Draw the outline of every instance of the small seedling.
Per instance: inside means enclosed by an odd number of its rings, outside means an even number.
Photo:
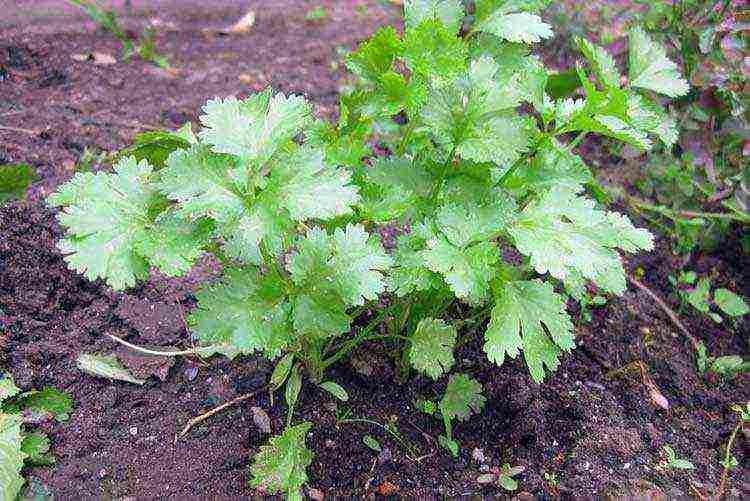
[[[365,445],[372,450],[376,452],[381,452],[382,448],[379,442],[373,436],[369,435],[364,435],[362,440]]]
[[[720,311],[732,319],[736,319],[747,314],[750,310],[744,299],[726,288],[719,288],[714,290],[713,303],[711,299],[711,281],[705,277],[697,279],[697,273],[690,271],[682,271],[677,279],[670,275],[669,280],[676,289],[681,302],[681,309],[691,306],[698,311],[708,316],[716,323],[720,323],[724,320],[718,313],[711,311],[712,303],[716,305]],[[684,290],[683,286],[696,284],[692,289]]]
[[[518,487],[518,482],[512,478],[518,475],[525,471],[525,466],[515,466],[511,467],[507,462],[500,468],[496,467],[491,467],[489,473],[482,474],[477,478],[477,482],[481,484],[495,484],[508,491],[515,491]]]
[[[88,15],[91,20],[113,35],[121,42],[123,58],[127,60],[136,54],[145,61],[149,61],[162,68],[167,69],[171,68],[168,58],[158,52],[155,43],[155,31],[149,27],[145,28],[141,34],[136,44],[121,26],[114,11],[102,9],[94,0],[66,0],[70,3],[80,8]]]
[[[664,445],[663,449],[666,455],[666,460],[660,465],[664,468],[669,469],[695,469],[694,465],[688,460],[682,459],[677,458],[676,452],[674,450],[670,445]]]
[[[446,434],[438,436],[440,445],[449,450],[454,457],[458,457],[459,445],[453,438],[452,431],[452,420],[457,419],[461,421],[465,420],[473,414],[479,413],[483,409],[486,398],[481,394],[482,388],[481,384],[465,374],[454,374],[450,379],[446,388],[445,393],[438,406],[442,416]]]
[[[314,21],[323,20],[328,17],[328,12],[324,6],[319,6],[315,8],[308,11],[305,17],[307,21]]]
[[[24,198],[28,187],[37,179],[36,171],[30,166],[26,164],[8,164],[4,165],[0,165],[0,206],[11,200]]]

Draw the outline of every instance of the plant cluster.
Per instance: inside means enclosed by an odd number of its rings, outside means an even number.
[[[305,376],[343,401],[347,394],[338,384],[324,380],[326,369],[368,341],[378,340],[398,347],[400,369],[411,368],[436,381],[452,371],[459,332],[447,311],[459,311],[458,317],[490,319],[483,334],[487,359],[499,365],[522,354],[532,378],[539,383],[575,345],[573,324],[566,310],[566,298],[582,298],[591,283],[601,292],[620,294],[627,288],[620,253],[652,249],[652,236],[620,214],[602,208],[584,193],[593,175],[573,149],[587,133],[607,136],[648,151],[656,139],[670,146],[677,138],[676,127],[654,96],[682,96],[689,88],[663,50],[641,28],[631,31],[628,85],[607,52],[586,40],[577,41],[587,64],[575,68],[586,95],[580,99],[552,99],[545,91],[549,73],[529,46],[552,36],[551,28],[538,14],[545,0],[477,0],[469,17],[459,0],[406,0],[404,31],[384,26],[348,56],[347,67],[362,80],[359,87],[342,98],[337,123],[314,119],[311,105],[303,97],[265,91],[246,98],[212,98],[203,108],[199,132],[187,126],[176,132],[148,134],[119,158],[112,172],[79,172],[49,198],[67,232],[59,245],[70,268],[117,289],[132,287],[155,267],[168,276],[181,276],[206,252],[224,264],[220,280],[197,293],[198,305],[189,318],[190,330],[199,342],[227,355],[261,353],[278,362],[270,381],[271,392],[284,386],[288,413],[285,430],[263,447],[254,460],[252,485],[270,494],[281,492],[297,500],[313,455],[304,444],[311,423],[292,424],[294,410]],[[466,374],[452,374],[439,407],[445,424],[444,446],[456,451],[451,425],[482,409],[481,385]],[[378,232],[384,224],[403,229],[393,249],[385,249]],[[390,154],[376,157],[369,145],[377,134]]]
[[[10,376],[0,372],[0,499],[11,501],[16,499],[25,481],[19,472],[23,466],[44,466],[53,464],[56,460],[50,452],[50,441],[47,435],[40,431],[29,431],[28,426],[48,421],[66,421],[72,408],[72,399],[66,394],[49,387],[39,391],[20,392]]]
[[[692,87],[691,92],[676,102],[672,110],[681,126],[676,148],[665,148],[642,163],[643,177],[636,183],[640,193],[656,202],[626,196],[627,202],[674,239],[676,252],[687,253],[698,247],[716,247],[734,224],[745,228],[742,243],[746,252],[750,252],[750,234],[746,229],[750,221],[750,168],[747,159],[750,152],[750,107],[747,56],[750,52],[747,24],[746,2],[739,0],[634,0],[624,3],[620,14],[630,25],[642,25],[676,55]],[[600,31],[600,25],[611,20],[613,14],[602,1],[602,15],[595,18],[596,25],[587,27],[593,31]]]
[[[155,39],[155,31],[147,26],[135,40],[124,30],[117,19],[116,13],[112,10],[106,10],[101,7],[93,0],[66,0],[71,4],[81,8],[87,14],[91,20],[113,35],[121,42],[123,57],[126,61],[136,55],[145,61],[149,61],[162,68],[167,69],[171,68],[168,58],[157,51]]]

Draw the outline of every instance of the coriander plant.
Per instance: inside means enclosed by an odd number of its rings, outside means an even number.
[[[545,92],[548,72],[529,46],[553,34],[538,14],[546,0],[478,0],[470,17],[459,0],[406,0],[404,34],[384,26],[348,57],[347,66],[361,81],[352,93],[342,96],[338,122],[313,119],[312,107],[303,97],[266,91],[245,99],[221,98],[208,101],[200,118],[202,130],[150,134],[120,156],[112,172],[79,173],[50,197],[50,204],[63,208],[58,218],[68,233],[58,244],[71,268],[120,290],[147,278],[151,266],[172,277],[185,273],[206,252],[223,262],[221,278],[198,293],[198,305],[188,321],[196,339],[227,355],[258,353],[280,361],[271,382],[272,391],[285,384],[289,415],[285,431],[259,452],[253,467],[253,486],[299,499],[311,455],[304,442],[310,424],[292,425],[292,413],[305,375],[341,399],[348,396],[341,386],[323,381],[326,369],[369,340],[386,340],[402,348],[399,363],[436,380],[452,370],[458,333],[446,311],[459,302],[466,318],[490,318],[483,335],[487,358],[498,365],[522,352],[531,376],[537,383],[559,365],[561,355],[574,347],[573,324],[566,310],[566,295],[581,299],[589,281],[605,292],[620,294],[627,288],[620,253],[652,249],[652,235],[633,226],[627,217],[602,208],[583,191],[594,180],[587,166],[572,150],[586,134],[606,135],[647,151],[654,137],[669,145],[676,139],[676,127],[654,97],[684,95],[688,86],[664,52],[639,28],[631,32],[628,84],[606,51],[582,39],[577,42],[588,64],[576,67],[586,97],[554,101]],[[445,446],[452,450],[451,418],[463,419],[482,408],[481,385],[465,375],[455,375],[440,406],[446,427]],[[377,230],[385,224],[404,229],[392,250],[385,249]],[[376,134],[388,145],[389,155],[376,157],[369,145]],[[472,391],[454,391],[459,383]]]

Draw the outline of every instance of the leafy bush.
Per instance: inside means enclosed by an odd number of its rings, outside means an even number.
[[[452,370],[458,333],[445,317],[457,302],[464,319],[489,319],[483,347],[489,359],[499,365],[522,352],[533,380],[539,382],[560,364],[560,356],[574,347],[573,325],[566,310],[566,294],[581,298],[589,281],[605,292],[620,294],[627,288],[619,251],[651,250],[652,236],[622,215],[604,210],[583,193],[592,174],[572,149],[587,133],[606,135],[647,151],[655,138],[672,145],[677,128],[652,96],[654,92],[676,97],[688,88],[662,50],[639,28],[631,33],[630,85],[625,87],[613,60],[600,48],[581,39],[580,46],[591,70],[577,67],[586,98],[553,100],[544,93],[548,72],[527,45],[553,34],[537,13],[545,1],[478,1],[470,18],[459,0],[417,0],[405,2],[405,35],[385,26],[348,57],[348,67],[363,81],[360,88],[342,97],[338,123],[315,120],[306,99],[266,91],[241,100],[233,97],[210,100],[203,108],[201,131],[154,134],[117,162],[113,172],[79,173],[49,198],[68,234],[58,243],[70,267],[92,280],[101,278],[114,288],[132,287],[154,267],[171,277],[183,274],[207,251],[225,264],[221,278],[198,293],[198,306],[189,319],[196,339],[230,355],[260,352],[272,359],[282,357],[271,379],[272,391],[287,383],[285,396],[289,409],[286,431],[261,450],[253,467],[255,486],[297,498],[311,457],[304,444],[309,424],[290,424],[305,370],[315,384],[323,381],[326,369],[369,340],[387,341],[402,347],[402,361],[435,380]],[[453,450],[452,418],[464,419],[483,408],[482,386],[465,375],[454,375],[439,406],[446,426],[445,446]],[[385,250],[377,231],[384,225],[403,229],[392,250]],[[369,148],[377,132],[391,153],[379,158]],[[348,397],[342,388],[322,382],[335,397]],[[148,151],[157,151],[159,158],[150,164]]]
[[[622,10],[616,14],[603,2],[592,2],[599,15],[589,17],[588,21],[575,20],[573,31],[580,31],[581,22],[586,31],[601,33],[601,38],[610,42],[616,37],[618,29],[611,33],[601,25],[642,25],[678,59],[693,90],[674,104],[672,111],[680,125],[678,147],[663,149],[642,163],[643,176],[636,184],[640,192],[657,203],[628,196],[628,202],[674,239],[676,252],[687,253],[698,247],[716,247],[735,223],[745,228],[744,247],[750,253],[750,234],[746,231],[750,220],[750,165],[747,160],[750,150],[750,87],[748,83],[748,44],[745,3],[738,0],[635,0],[621,3]],[[579,3],[567,4],[571,14],[580,12]]]

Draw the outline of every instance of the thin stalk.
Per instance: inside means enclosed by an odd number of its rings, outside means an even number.
[[[736,436],[743,425],[743,420],[741,416],[731,435],[726,448],[726,452],[724,460],[724,467],[716,495],[716,499],[719,500],[723,497],[724,490],[725,490],[728,477],[731,453]]]
[[[326,359],[322,361],[321,366],[323,371],[333,364],[337,362],[362,342],[364,341],[363,338],[367,337],[371,331],[379,325],[383,320],[397,305],[391,305],[391,306],[381,311],[378,316],[374,319],[364,328],[358,333],[356,337],[348,341],[332,355]]]
[[[737,214],[704,212],[700,211],[676,211],[660,205],[655,205],[633,196],[625,196],[626,201],[638,207],[655,212],[659,213],[671,219],[682,218],[694,218],[721,219],[741,222],[746,223],[750,223],[750,216]]]
[[[217,345],[212,345],[203,347],[199,347],[187,350],[175,351],[164,351],[152,350],[135,345],[113,335],[107,334],[111,339],[131,349],[145,354],[159,356],[178,356],[195,354],[206,351],[212,351],[217,349]]]
[[[578,134],[568,146],[569,149],[572,150],[586,137],[587,133],[588,132],[584,131]]]
[[[397,156],[402,156],[405,152],[407,144],[416,125],[416,120],[411,118],[406,126],[403,137],[398,146],[396,152]]]

